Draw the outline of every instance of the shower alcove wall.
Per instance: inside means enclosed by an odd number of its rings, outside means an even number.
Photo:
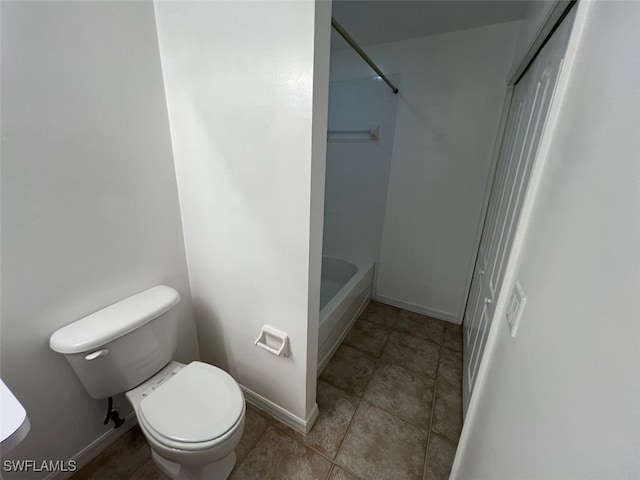
[[[371,296],[374,268],[379,256],[393,143],[398,96],[378,77],[366,77],[330,82],[323,239],[323,266],[321,295],[320,331],[318,345],[318,371],[320,372]],[[389,79],[397,85],[400,80],[399,75],[391,75]]]

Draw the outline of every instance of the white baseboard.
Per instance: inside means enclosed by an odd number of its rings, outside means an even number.
[[[125,422],[120,428],[108,430],[90,444],[71,457],[70,460],[75,461],[76,469],[74,472],[52,472],[43,479],[46,480],[61,480],[69,478],[86,465],[126,433],[138,423],[135,412],[131,412],[125,418]],[[241,385],[247,401],[257,407],[265,411],[294,430],[303,434],[307,434],[313,426],[319,413],[317,403],[314,407],[308,417],[304,420],[258,394]]]
[[[52,472],[46,476],[44,480],[60,480],[68,478],[85,466],[112,444],[137,424],[137,419],[133,411],[125,417],[125,422],[119,429],[111,429],[103,434],[86,447],[73,456],[70,460],[75,461],[76,467],[76,472]]]
[[[244,393],[247,402],[264,411],[294,430],[305,435],[311,430],[317,418],[319,411],[316,403],[307,418],[303,419],[299,417],[257,393],[242,385],[240,385]]]
[[[437,319],[460,325],[461,322],[456,314],[443,311],[408,302],[376,293],[372,296],[375,301],[400,308]]]

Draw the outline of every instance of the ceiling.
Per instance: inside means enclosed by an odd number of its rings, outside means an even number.
[[[351,36],[362,46],[389,42],[433,34],[478,27],[491,24],[520,20],[530,2],[526,0],[500,0],[496,1],[470,0],[396,0],[390,1],[368,0],[334,0],[332,14]],[[332,28],[332,50],[341,50],[350,47]]]

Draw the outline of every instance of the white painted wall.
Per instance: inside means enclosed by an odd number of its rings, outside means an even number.
[[[152,3],[143,2],[2,2],[2,152],[2,261],[1,376],[27,409],[32,428],[25,440],[7,458],[68,460],[111,428],[102,425],[107,402],[90,398],[64,358],[47,347],[50,335],[60,327],[123,298],[158,284],[173,285],[181,294],[178,360],[187,361],[198,357],[161,69]],[[3,474],[7,478],[41,478],[47,474]],[[125,414],[132,411],[121,396],[115,402]]]
[[[202,359],[228,370],[250,392],[253,400],[261,398],[295,425],[303,427],[315,410],[315,377],[317,352],[321,227],[323,195],[329,41],[329,6],[306,2],[157,2],[156,12],[190,275]],[[265,323],[290,334],[291,357],[281,359],[253,345]]]
[[[640,110],[635,99],[640,98],[640,70],[635,47],[640,41],[640,5],[636,2],[580,2],[565,64],[564,92],[543,151],[544,165],[521,251],[516,249],[511,262],[528,298],[516,339],[510,337],[504,317],[493,323],[496,329],[481,386],[474,394],[476,404],[465,422],[452,479],[526,478],[531,479],[631,479],[640,477],[640,384],[638,346],[640,335],[640,253],[640,164],[637,157],[640,150]]]
[[[330,134],[327,146],[323,254],[331,256],[359,261],[377,261],[379,257],[388,181],[397,105],[397,97],[387,85],[377,77],[363,78],[330,82],[328,131],[367,130],[375,126],[379,128],[379,139],[374,142],[366,135],[350,135]],[[398,85],[400,78],[396,74],[391,80]]]
[[[366,51],[379,65],[384,72],[401,74],[402,84],[399,95],[376,295],[382,301],[454,322],[460,322],[477,249],[483,200],[492,162],[492,151],[506,88],[506,74],[509,67],[519,22],[501,24],[368,47]],[[339,51],[332,54],[332,80],[354,78],[372,74],[369,69],[352,51]]]

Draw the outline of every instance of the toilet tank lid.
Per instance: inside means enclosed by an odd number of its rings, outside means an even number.
[[[180,297],[177,291],[170,287],[161,285],[152,288],[120,301],[76,321],[56,331],[50,338],[50,346],[54,351],[65,354],[83,353],[104,345],[136,329],[168,311],[179,302]]]

